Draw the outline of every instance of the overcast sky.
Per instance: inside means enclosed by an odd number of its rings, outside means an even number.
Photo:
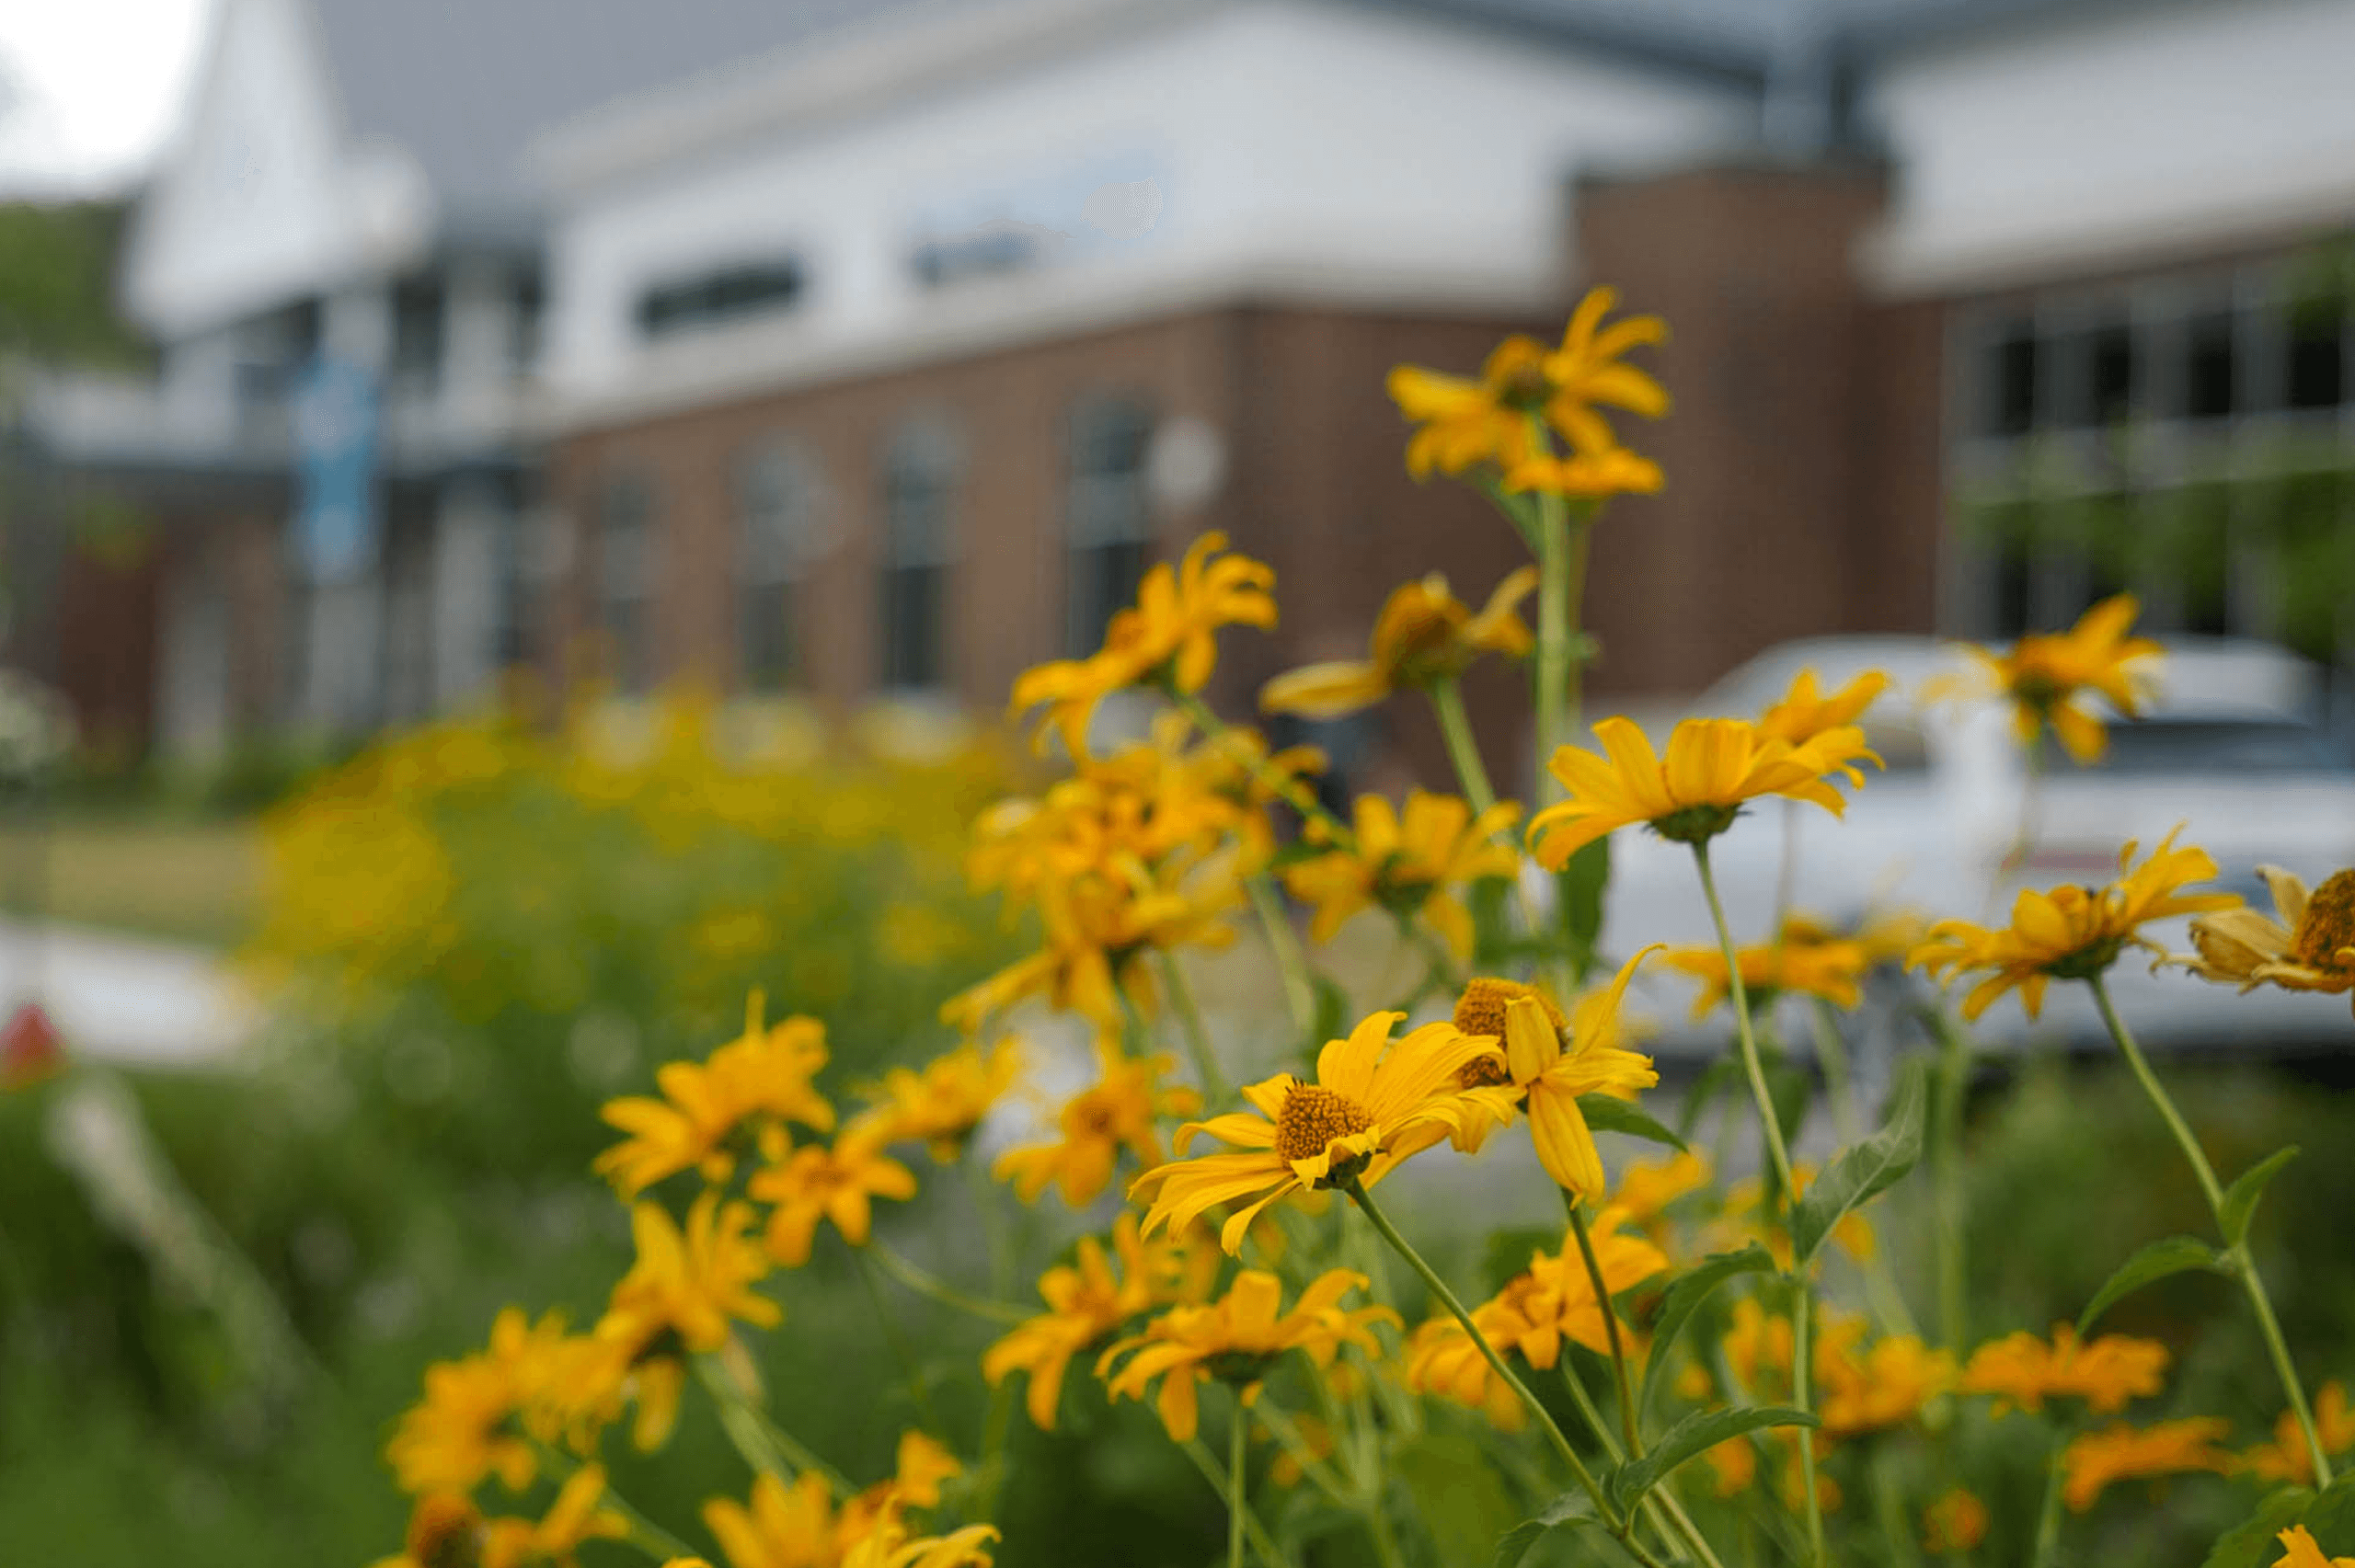
[[[121,191],[142,176],[183,111],[189,80],[203,41],[204,24],[217,0],[0,0],[0,196],[106,194]]]

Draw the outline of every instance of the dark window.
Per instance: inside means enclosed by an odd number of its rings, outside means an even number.
[[[2289,402],[2292,408],[2335,408],[2346,398],[2344,355],[2347,321],[2343,304],[2335,301],[2299,305],[2290,313]]]
[[[952,507],[958,456],[954,436],[944,425],[928,420],[904,425],[887,452],[883,478],[884,540],[880,580],[881,664],[887,687],[920,688],[942,685],[946,673],[946,603],[948,575],[953,548]]]
[[[921,243],[911,252],[910,267],[917,280],[927,288],[943,287],[971,279],[1020,271],[1037,265],[1040,258],[1040,236],[1024,228],[1008,223],[985,226],[968,235]]]
[[[1076,657],[1097,647],[1112,614],[1133,601],[1150,555],[1151,521],[1144,479],[1145,459],[1153,429],[1152,414],[1136,402],[1094,397],[1076,406],[1069,421],[1070,469],[1066,512],[1067,647]]]
[[[612,665],[608,672],[622,691],[642,692],[650,681],[648,614],[651,595],[652,536],[657,501],[652,477],[640,472],[626,472],[608,478],[599,498],[596,521],[598,599],[603,627],[609,641]]]
[[[2096,767],[2117,773],[2268,773],[2344,772],[2346,763],[2333,752],[2324,734],[2313,726],[2292,721],[2257,719],[2148,718],[2109,726],[2109,744]]]
[[[438,275],[426,275],[401,280],[394,287],[390,375],[394,383],[414,393],[431,393],[438,384],[442,362],[445,311],[443,284]]]
[[[765,448],[747,457],[740,466],[737,484],[740,525],[739,605],[741,666],[745,685],[756,690],[778,690],[796,683],[799,669],[796,616],[799,580],[813,552],[818,495],[815,473],[809,459],[794,448],[779,445]]]
[[[2186,338],[2188,357],[2185,413],[2196,418],[2227,416],[2235,409],[2235,381],[2234,357],[2234,317],[2227,312],[2215,312],[2195,316],[2188,324]]]
[[[2038,348],[2031,325],[2023,320],[2011,325],[1997,339],[1989,356],[1987,426],[1996,435],[2016,435],[2028,433],[2035,424],[2037,397]]]
[[[510,348],[512,368],[526,372],[537,362],[545,305],[543,277],[535,266],[525,265],[512,276],[510,292],[511,325]]]
[[[790,306],[798,301],[805,287],[804,270],[798,258],[789,258],[734,263],[649,287],[638,299],[636,313],[639,330],[649,338]]]

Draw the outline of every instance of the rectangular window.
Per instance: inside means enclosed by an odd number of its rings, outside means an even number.
[[[2294,409],[2332,409],[2346,400],[2345,352],[2348,323],[2345,305],[2340,301],[2301,302],[2292,307],[2289,324],[2289,404]]]
[[[2192,418],[2222,418],[2234,412],[2236,383],[2234,349],[2234,317],[2230,312],[2219,311],[2201,314],[2189,322],[2186,335],[2187,354],[2185,414]]]
[[[1987,363],[1985,429],[1996,435],[2024,435],[2033,428],[2037,408],[2038,347],[2031,324],[2024,319],[2008,324],[1993,344]]]
[[[937,421],[923,420],[906,424],[892,441],[886,457],[883,487],[884,537],[880,588],[881,667],[886,686],[903,689],[938,687],[947,677],[947,594],[954,550],[952,504],[958,457],[954,433]]]
[[[1080,658],[1098,647],[1111,616],[1133,601],[1151,553],[1151,515],[1143,475],[1153,428],[1152,414],[1136,402],[1090,397],[1074,407],[1069,424],[1070,465],[1066,511],[1066,650]]]
[[[773,442],[742,459],[736,474],[739,522],[739,647],[741,676],[748,689],[777,691],[796,684],[799,670],[796,602],[804,568],[816,554],[820,489],[814,458],[796,445]]]
[[[410,395],[430,395],[438,388],[442,363],[445,311],[444,290],[441,277],[429,274],[400,280],[394,288],[390,380],[396,389]]]
[[[653,482],[648,475],[632,472],[609,477],[599,498],[596,531],[598,603],[611,661],[608,672],[621,691],[644,692],[652,679],[648,617],[651,593],[651,537],[656,502]]]

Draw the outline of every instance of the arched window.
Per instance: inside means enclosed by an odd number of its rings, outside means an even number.
[[[1146,454],[1155,424],[1150,411],[1133,400],[1091,395],[1074,405],[1068,420],[1069,467],[1065,511],[1067,648],[1075,658],[1095,651],[1114,612],[1132,601],[1151,553],[1152,528],[1144,476]]]
[[[946,677],[948,585],[955,550],[953,502],[961,455],[954,429],[943,418],[923,418],[903,422],[887,447],[882,474],[883,531],[880,573],[881,670],[887,688],[918,689],[942,686]]]
[[[595,512],[597,605],[600,624],[608,638],[613,663],[609,673],[622,692],[643,692],[650,681],[649,612],[654,562],[652,536],[659,502],[652,475],[632,467],[609,475],[599,492]]]
[[[803,607],[797,602],[799,583],[819,551],[821,485],[814,459],[803,449],[787,441],[757,448],[740,463],[736,478],[738,518],[738,602],[740,666],[746,687],[771,692],[798,685],[802,668],[798,632]]]

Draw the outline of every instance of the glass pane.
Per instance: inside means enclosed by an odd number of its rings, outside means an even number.
[[[1098,648],[1112,615],[1133,601],[1146,565],[1147,551],[1143,543],[1132,541],[1086,548],[1074,548],[1069,555],[1070,583],[1068,651],[1074,657],[1084,657]]]
[[[2235,382],[2233,344],[2234,320],[2228,312],[2213,312],[2192,318],[2186,336],[2188,354],[2186,414],[2195,418],[2220,417],[2233,413],[2235,407]]]
[[[939,684],[942,677],[944,569],[935,566],[888,567],[883,576],[884,667],[886,684],[895,687],[926,687]]]
[[[2344,350],[2347,322],[2343,308],[2337,301],[2299,306],[2292,311],[2290,321],[2289,403],[2292,408],[2336,408],[2345,398]]]
[[[792,589],[785,583],[764,583],[743,589],[741,598],[741,640],[743,681],[747,688],[757,691],[783,690],[796,683],[798,662],[793,624]]]
[[[2026,434],[2035,424],[2038,351],[2031,326],[2024,321],[2013,324],[1996,341],[1986,362],[1987,395],[1985,428],[1988,433],[2005,435]]]

